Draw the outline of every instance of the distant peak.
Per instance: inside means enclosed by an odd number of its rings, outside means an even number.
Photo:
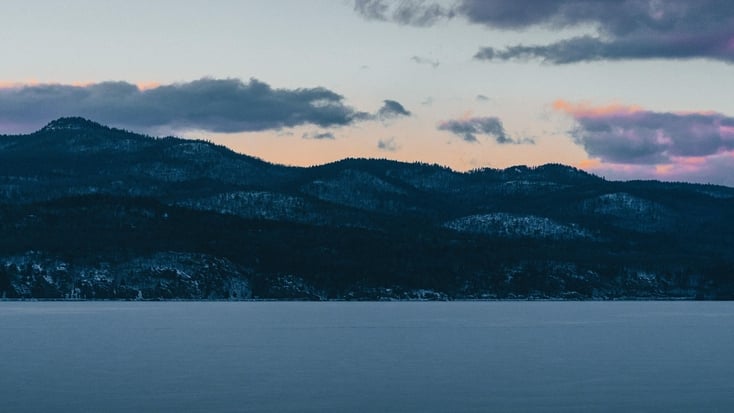
[[[103,125],[81,117],[62,117],[51,122],[44,127],[41,131],[68,130],[75,130],[94,129],[105,128]]]

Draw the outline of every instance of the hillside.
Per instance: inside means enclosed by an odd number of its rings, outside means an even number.
[[[82,118],[60,118],[33,134],[0,136],[0,295],[8,298],[185,299],[408,299],[525,298],[600,299],[625,298],[734,298],[734,189],[720,186],[647,181],[611,182],[567,166],[554,164],[535,167],[518,166],[502,170],[484,169],[461,174],[441,166],[380,160],[350,159],[311,168],[277,166],[204,141],[150,137],[107,127]]]

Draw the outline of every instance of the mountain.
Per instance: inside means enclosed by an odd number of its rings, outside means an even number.
[[[169,137],[155,138],[108,127],[82,118],[61,118],[32,134],[0,136],[0,296],[13,298],[162,299],[388,299],[545,298],[572,299],[665,298],[734,299],[734,189],[720,186],[648,181],[611,182],[572,167],[555,164],[457,172],[441,166],[370,159],[348,159],[307,169],[274,165],[205,141]]]

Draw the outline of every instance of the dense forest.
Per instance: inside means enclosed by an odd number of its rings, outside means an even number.
[[[436,165],[410,164],[384,160],[351,159],[311,168],[296,168],[270,164],[203,141],[149,137],[106,127],[81,118],[63,118],[30,135],[0,136],[0,296],[7,298],[87,299],[500,299],[512,298],[589,299],[653,298],[734,299],[734,189],[720,186],[647,181],[611,182],[564,165],[479,170],[461,173]]]

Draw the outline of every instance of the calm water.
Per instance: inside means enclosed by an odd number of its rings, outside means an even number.
[[[566,411],[734,411],[734,303],[674,302],[523,302],[375,303],[177,302],[160,303],[116,302],[61,303],[57,302],[0,302],[0,412],[104,411],[109,412],[152,411],[357,412]]]

